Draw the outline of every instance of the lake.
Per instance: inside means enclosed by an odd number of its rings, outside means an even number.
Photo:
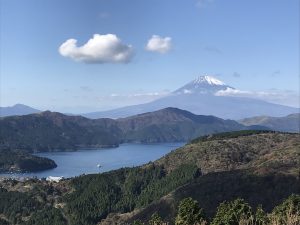
[[[34,155],[50,158],[55,161],[57,165],[57,168],[40,172],[21,174],[0,174],[0,176],[21,177],[31,177],[35,176],[39,178],[51,176],[56,176],[71,177],[78,176],[82,174],[86,174],[99,173],[117,169],[124,167],[130,167],[142,165],[149,162],[158,159],[173,150],[184,145],[184,143],[161,143],[157,144],[123,144],[116,148],[107,148],[88,150],[82,150],[70,152],[56,152],[38,153]],[[102,166],[99,169],[97,166],[98,164]]]

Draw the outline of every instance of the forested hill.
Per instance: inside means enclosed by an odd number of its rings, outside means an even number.
[[[172,108],[166,108],[166,109],[117,120],[107,119],[97,119],[93,120],[80,116],[68,116],[63,114],[48,111],[31,115],[5,117],[0,119],[0,148],[11,149],[16,149],[32,151],[48,151],[100,147],[113,147],[125,142],[141,142],[145,143],[158,142],[168,142],[187,141],[199,136],[213,133],[237,130],[252,129],[248,127],[231,120],[225,120],[212,116],[207,116],[195,115],[189,112],[183,110]],[[259,129],[264,129],[261,127],[255,127]]]
[[[2,148],[11,149],[20,149],[32,151],[45,151],[74,149],[82,147],[108,147],[117,146],[119,143],[119,129],[114,125],[114,121],[107,119],[95,120],[95,121],[79,116],[69,116],[59,113],[47,111],[41,113],[19,116],[5,117],[0,119],[0,143]]]
[[[187,141],[202,135],[235,130],[251,129],[252,128],[240,124],[232,120],[224,120],[214,116],[196,115],[184,110],[176,108],[167,108],[153,112],[147,113],[116,120],[119,128],[122,130],[123,135],[122,140],[125,142],[162,142],[183,141]],[[257,129],[263,129],[264,127],[258,125]]]
[[[0,173],[3,172],[32,172],[50,169],[57,167],[56,163],[52,160],[47,158],[35,156],[30,154],[23,151],[11,150],[0,150]]]
[[[180,201],[187,197],[191,197],[197,201],[206,214],[206,220],[210,222],[218,220],[217,207],[224,201],[231,201],[238,198],[243,198],[255,211],[258,205],[262,204],[262,210],[269,212],[292,194],[300,194],[299,170],[300,166],[299,158],[300,152],[299,134],[280,133],[276,132],[241,131],[220,134],[199,138],[156,161],[140,167],[130,168],[125,168],[101,174],[88,175],[62,181],[56,184],[36,180],[12,183],[9,181],[2,183],[2,191],[0,188],[0,198],[6,200],[0,202],[0,215],[11,224],[20,224],[35,225],[51,224],[55,225],[140,224],[139,220],[147,224],[153,214],[158,213],[162,220],[174,224],[175,218]],[[16,196],[23,201],[15,201]],[[300,202],[295,201],[300,210]],[[219,223],[210,223],[214,225]]]
[[[292,114],[282,117],[281,117],[259,116],[250,118],[246,118],[239,121],[239,123],[240,123],[246,126],[256,125],[265,126],[273,130],[291,132],[296,132],[300,133],[300,113],[294,113],[296,114]]]

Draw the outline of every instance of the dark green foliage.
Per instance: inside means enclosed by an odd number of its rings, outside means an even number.
[[[174,198],[180,200],[187,197],[191,197],[199,202],[201,206],[209,217],[213,217],[214,213],[220,202],[227,201],[232,201],[239,197],[245,199],[254,209],[261,203],[265,211],[269,212],[284,199],[293,193],[297,193],[300,194],[300,181],[292,176],[274,176],[270,175],[260,176],[249,174],[243,171],[231,171],[229,172],[225,172],[213,173],[202,176],[192,182],[191,183],[177,189],[174,194]]]
[[[251,225],[296,225],[300,224],[300,195],[296,195],[292,194],[289,198],[285,200],[279,205],[274,208],[272,213],[267,213],[263,211],[261,206],[258,206],[255,215],[248,203],[243,200],[239,198],[234,200],[230,202],[224,202],[219,205],[216,213],[212,221],[210,222],[204,219],[204,215],[203,210],[198,207],[198,202],[189,197],[182,200],[179,205],[178,210],[177,217],[176,215],[175,225],[201,225],[199,224],[207,225],[205,224],[214,225]],[[162,218],[155,212],[148,221],[148,224],[162,224]],[[136,223],[140,225],[142,223]]]
[[[278,219],[278,225],[282,225],[286,224],[287,218],[289,214],[296,214],[294,213],[298,212],[300,217],[300,195],[294,195],[296,194],[292,195],[284,201],[283,202],[283,203],[274,208],[273,212],[272,212]]]
[[[123,142],[163,142],[186,141],[190,140],[201,135],[237,130],[248,129],[248,128],[232,120],[225,120],[212,116],[196,115],[184,110],[169,107],[169,108],[162,109],[154,112],[140,114],[126,118],[119,119],[117,120],[119,128],[124,132],[122,138]]]
[[[205,216],[204,215],[203,209],[200,208],[197,201],[196,201],[189,197],[190,198],[186,198],[181,201],[178,208],[178,211],[175,222],[176,225],[187,225],[201,223],[201,221],[203,221]]]
[[[269,218],[267,216],[266,212],[263,210],[261,205],[259,205],[256,210],[255,217],[255,219],[256,225],[264,225],[268,223],[269,222]]]
[[[152,215],[149,221],[149,225],[162,225],[163,223],[163,222],[161,218],[157,212],[153,214]]]
[[[183,199],[189,197],[196,199],[207,214],[217,224],[236,223],[239,219],[248,217],[256,221],[257,225],[262,225],[267,219],[263,210],[269,212],[292,193],[299,193],[300,182],[298,178],[299,164],[297,157],[299,146],[299,135],[278,133],[265,133],[226,140],[207,141],[196,144],[187,145],[159,160],[141,167],[120,169],[106,173],[82,176],[63,181],[57,184],[51,184],[33,179],[25,182],[11,181],[0,182],[6,188],[0,188],[0,217],[12,224],[24,224],[26,220],[31,224],[43,224],[45,219],[45,224],[65,224],[67,220],[69,225],[95,225],[108,216],[107,220],[112,222],[124,220],[130,222],[140,219],[146,224],[153,213],[158,212],[163,221],[172,223],[175,219],[179,202]],[[292,196],[287,202],[280,205],[272,212],[284,221],[286,213],[292,204],[295,211],[299,210],[299,196]],[[124,219],[119,213],[131,212],[132,210],[136,212],[126,214]],[[235,198],[244,198],[249,204],[241,200]],[[188,214],[189,210],[183,211],[181,214]],[[222,201],[228,201],[218,207]],[[250,207],[258,210],[252,212]],[[199,167],[204,174],[200,173]],[[257,208],[259,204],[263,206]],[[217,207],[218,211],[215,216]],[[189,219],[188,215],[185,219]]]
[[[186,111],[173,108],[167,108],[153,112],[116,120],[108,119],[97,119],[93,120],[78,116],[69,116],[62,114],[48,111],[32,115],[4,117],[0,119],[0,149],[17,149],[29,151],[48,151],[63,150],[94,147],[113,147],[125,142],[144,142],[142,143],[187,141],[199,136],[220,132],[249,129],[250,128],[231,120],[225,120],[212,116],[207,116],[195,115]]]
[[[164,177],[164,178],[159,180],[155,180],[149,183],[149,185],[143,190],[138,199],[138,201],[137,206],[140,207],[145,206],[150,203],[154,200],[157,200],[162,196],[166,194],[180,186],[195,178],[196,178],[201,175],[200,174],[199,170],[196,166],[183,164],[185,165],[180,166],[175,170],[170,173],[169,176]]]
[[[275,131],[263,130],[243,130],[239,131],[236,131],[220,133],[209,135],[202,136],[191,141],[191,143],[195,144],[196,143],[206,141],[219,140],[231,138],[237,138],[243,136],[247,136],[256,134],[267,133],[276,133]]]
[[[68,116],[47,111],[42,113],[22,116],[16,116],[1,118],[0,121],[0,148],[4,149],[17,149],[29,151],[51,151],[68,149],[72,149],[72,150],[83,147],[90,147],[115,146],[119,144],[119,140],[118,138],[120,130],[115,126],[113,120],[106,119],[92,120],[79,116]]]
[[[0,224],[3,225],[10,225],[10,223],[8,221],[1,218],[0,219]]]
[[[221,203],[217,210],[216,214],[212,221],[211,225],[239,225],[239,221],[243,218],[248,218],[250,217],[252,213],[251,208],[248,203],[241,199],[237,199],[231,202],[225,202]]]
[[[26,222],[26,225],[67,225],[67,221],[66,220],[63,216],[60,210],[59,210],[55,208],[49,208],[46,208],[41,211],[35,213],[31,216],[29,221]]]
[[[16,224],[22,221],[20,217],[26,217],[28,216],[36,210],[41,207],[41,203],[40,203],[33,198],[28,194],[14,191],[9,193],[6,189],[0,188],[0,214],[1,214],[5,215],[7,219],[13,223],[11,224]]]
[[[140,220],[137,220],[133,221],[132,225],[144,225],[144,223]]]
[[[25,152],[13,150],[0,150],[0,172],[31,172],[45,170],[54,168],[58,165],[52,160],[47,158],[35,156]]]
[[[68,204],[68,212],[71,216],[73,224],[94,224],[107,216],[111,212],[128,212],[137,207],[145,206],[155,200],[157,200],[167,193],[197,177],[199,175],[197,166],[183,165],[169,174],[166,174],[163,167],[150,164],[145,168],[122,169],[98,175],[89,175],[77,178],[72,181],[72,183],[76,190],[75,192],[68,196],[67,200]]]

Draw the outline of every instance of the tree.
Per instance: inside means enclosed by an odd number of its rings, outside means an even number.
[[[186,198],[181,201],[178,208],[178,213],[175,220],[175,224],[178,225],[189,225],[200,224],[205,221],[204,218],[204,214],[203,209],[200,208],[198,202],[189,197],[190,198]]]
[[[248,203],[247,203],[242,199],[237,199],[231,202],[224,202],[220,204],[217,210],[217,212],[215,216],[212,221],[211,225],[239,225],[239,221],[246,218],[250,218],[252,216],[252,212],[251,208]]]
[[[283,201],[283,203],[277,206],[273,209],[272,214],[271,216],[273,220],[275,220],[278,225],[285,225],[287,224],[296,225],[300,224],[300,195],[296,195],[294,194],[290,196],[288,196],[290,197]]]
[[[149,225],[162,225],[163,223],[163,222],[161,218],[157,212],[156,212],[153,214],[152,215],[149,221]]]
[[[268,223],[269,221],[268,217],[267,216],[267,215],[262,208],[262,207],[263,206],[259,205],[256,210],[255,217],[255,221],[257,225],[264,225]]]
[[[133,225],[144,225],[144,223],[142,221],[138,219],[139,220],[134,220],[132,224]]]

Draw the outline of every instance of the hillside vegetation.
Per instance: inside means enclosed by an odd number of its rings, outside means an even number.
[[[237,121],[240,123],[246,126],[258,125],[267,127],[272,130],[290,132],[295,132],[300,133],[300,113],[294,113],[296,114],[291,114],[287,116],[283,117],[278,117],[262,116],[247,118]]]
[[[0,147],[7,149],[15,149],[31,151],[47,151],[75,149],[82,147],[110,147],[119,145],[118,135],[113,124],[111,124],[111,120],[105,119],[98,121],[92,121],[80,116],[68,116],[58,113],[57,113],[47,111],[42,113],[19,116],[5,117],[0,119]]]
[[[187,141],[199,136],[213,133],[237,130],[251,129],[232,120],[225,120],[212,116],[198,116],[186,111],[173,108],[168,108],[159,111],[143,114],[127,118],[115,120],[109,119],[98,119],[94,120],[85,118],[80,116],[68,116],[63,114],[46,111],[41,113],[22,116],[5,117],[0,119],[0,149],[16,149],[29,151],[33,152],[36,151],[75,150],[79,148],[114,147],[125,142],[140,142],[144,143],[163,142],[176,142]]]
[[[50,185],[46,182],[38,181],[15,182],[7,181],[1,184],[7,200],[0,203],[2,208],[0,215],[12,224],[16,224],[13,220],[20,221],[26,224],[43,224],[43,218],[47,217],[47,224],[91,225],[96,224],[131,224],[140,221],[150,223],[152,214],[158,213],[163,222],[174,223],[180,203],[184,198],[191,197],[199,202],[199,206],[206,212],[206,221],[213,221],[220,203],[224,201],[232,201],[238,198],[243,198],[254,210],[261,204],[263,210],[269,213],[286,198],[292,194],[300,194],[299,167],[300,151],[299,134],[294,134],[270,132],[244,131],[218,135],[197,139],[154,162],[140,167],[121,169],[101,174],[82,176]],[[16,195],[22,195],[25,200],[11,204]],[[3,210],[7,207],[14,207],[9,210]],[[22,206],[28,204],[26,211]],[[44,202],[40,206],[39,202]]]
[[[47,158],[35,156],[25,152],[13,150],[0,150],[0,173],[3,172],[32,172],[50,169],[57,167],[56,163],[52,160]]]

